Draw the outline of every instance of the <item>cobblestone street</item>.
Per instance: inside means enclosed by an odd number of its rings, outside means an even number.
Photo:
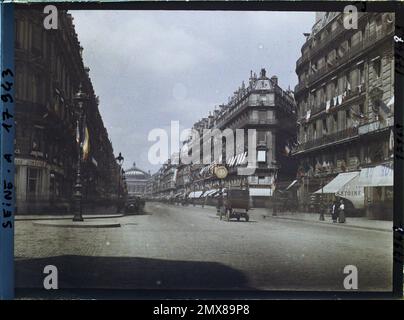
[[[16,227],[16,287],[42,287],[44,266],[50,264],[58,266],[59,288],[107,288],[232,289],[288,289],[311,290],[343,290],[343,267],[349,264],[357,266],[359,273],[359,290],[390,290],[392,259],[392,236],[390,232],[350,228],[339,225],[321,225],[314,223],[263,217],[252,210],[250,222],[220,221],[212,207],[180,207],[154,203],[147,205],[147,214],[110,219],[120,221],[121,228],[63,228],[34,225],[32,220],[18,221]]]

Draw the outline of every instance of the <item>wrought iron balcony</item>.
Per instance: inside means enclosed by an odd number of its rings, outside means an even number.
[[[308,141],[299,145],[295,152],[304,152],[321,147],[328,145],[334,144],[352,138],[358,137],[358,127],[351,127],[344,130],[339,131],[331,134],[329,134],[317,139]]]
[[[329,66],[327,64],[316,72],[308,76],[305,80],[301,81],[297,84],[295,88],[295,92],[301,91],[304,87],[309,86],[327,74],[335,71],[338,67],[342,65],[348,61],[353,59],[356,55],[365,50],[375,45],[379,41],[385,38],[390,35],[393,31],[393,27],[385,27],[380,30],[371,34],[362,41],[349,49],[343,56],[336,59],[332,61],[333,65]]]
[[[276,125],[278,124],[278,120],[276,119],[269,119],[265,118],[261,119],[252,119],[247,117],[243,119],[238,122],[237,123],[240,128],[245,126],[249,126],[268,125]]]

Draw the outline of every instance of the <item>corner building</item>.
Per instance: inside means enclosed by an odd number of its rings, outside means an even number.
[[[345,29],[343,21],[347,18],[343,13],[330,12],[316,15],[317,19],[301,50],[302,54],[295,65],[299,81],[295,89],[295,97],[298,113],[298,145],[291,151],[299,163],[298,173],[299,187],[298,191],[299,205],[302,210],[308,210],[311,196],[320,194],[329,201],[338,197],[343,198],[352,214],[366,215],[370,218],[392,219],[393,179],[393,134],[394,96],[394,13],[358,13],[358,29]]]

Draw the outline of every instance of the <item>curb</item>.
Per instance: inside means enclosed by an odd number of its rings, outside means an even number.
[[[18,216],[15,217],[15,221],[54,221],[67,220],[71,220],[73,217],[73,215],[69,216],[58,216],[54,215],[56,216],[48,216],[42,217],[38,216],[37,218],[18,218]],[[104,219],[119,218],[126,216],[123,214],[113,214],[109,215],[83,215],[84,220]]]
[[[314,223],[326,225],[330,225],[331,226],[335,224],[312,220],[307,220],[295,218],[288,217],[274,216],[265,216],[265,219],[269,218],[280,219],[295,221],[310,223]],[[347,228],[353,228],[378,231],[388,232],[392,232],[392,230],[384,228],[370,227],[345,224],[336,224],[340,226]]]
[[[33,223],[34,225],[43,226],[71,228],[110,228],[121,227],[121,223],[111,222],[75,222],[71,221],[67,222],[49,221],[45,221],[41,222],[35,222]]]

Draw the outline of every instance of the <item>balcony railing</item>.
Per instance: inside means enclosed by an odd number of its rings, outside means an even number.
[[[362,135],[378,131],[394,125],[394,119],[393,117],[389,117],[384,121],[376,121],[359,126],[359,130],[358,131],[359,135]]]
[[[247,117],[243,119],[236,123],[239,124],[236,126],[240,128],[245,126],[264,125],[276,125],[278,124],[278,120],[276,119],[265,119],[267,118],[261,119],[252,119]]]
[[[344,27],[343,25],[339,24],[337,28],[333,31],[331,32],[330,36],[325,38],[322,42],[317,42],[316,46],[311,49],[310,52],[305,55],[302,56],[301,59],[297,60],[296,66],[297,68],[308,61],[320,51],[326,47],[328,45],[336,38],[341,34],[346,31],[347,31]]]
[[[335,107],[340,107],[348,103],[357,98],[366,91],[366,87],[365,84],[360,84],[361,88],[360,91],[358,87],[346,94],[338,105],[334,105],[333,103],[333,99],[330,100],[330,110]],[[322,102],[318,105],[315,105],[311,107],[311,117],[312,117],[318,113],[323,111],[326,110],[326,102]],[[306,120],[305,119],[306,113],[301,114],[300,112],[299,114],[299,119],[302,121]]]
[[[295,88],[295,92],[302,90],[306,86],[308,86],[322,77],[329,72],[335,71],[337,67],[352,59],[360,52],[374,45],[375,43],[384,38],[392,32],[392,28],[388,27],[389,28],[384,28],[379,31],[372,34],[366,38],[361,42],[352,47],[341,57],[332,61],[333,65],[329,67],[326,62],[325,66],[313,74],[310,75],[305,79],[297,84]]]
[[[329,33],[331,34],[323,40],[319,42],[317,42],[316,46],[312,48],[309,52],[298,59],[296,63],[296,69],[298,69],[302,65],[306,63],[311,59],[315,57],[318,53],[333,42],[335,41],[335,39],[343,33],[347,31],[343,25],[344,24],[339,24],[337,28],[333,31]],[[366,14],[364,14],[359,16],[359,21],[366,17]],[[391,33],[393,24],[391,24],[391,27],[386,27],[390,30],[387,31]]]
[[[323,146],[331,143],[335,143],[346,139],[358,137],[358,128],[356,127],[350,127],[350,128],[326,135],[320,138],[303,143],[299,145],[295,151],[295,152],[304,151],[314,148]]]

